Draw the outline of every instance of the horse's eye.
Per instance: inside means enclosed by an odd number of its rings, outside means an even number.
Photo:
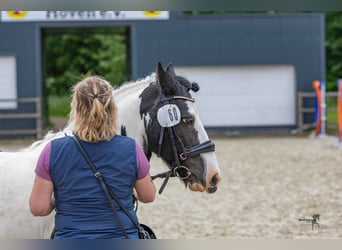
[[[186,118],[182,118],[183,123],[188,125],[192,125],[194,123],[194,119],[192,117],[188,117]]]

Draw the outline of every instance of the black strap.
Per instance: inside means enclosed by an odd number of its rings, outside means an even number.
[[[209,140],[197,145],[190,148],[186,148],[185,151],[185,156],[189,158],[190,158],[201,153],[203,153],[215,151],[215,144],[210,140]]]
[[[117,198],[112,190],[105,182],[103,177],[99,171],[96,168],[81,144],[80,143],[77,137],[78,136],[72,136],[75,142],[83,156],[92,170],[94,174],[94,175],[100,184],[106,195],[108,201],[112,209],[121,229],[126,238],[128,239],[128,236],[126,230],[125,230],[119,217],[115,207],[112,202],[112,199],[114,199],[123,211],[130,219],[137,228],[139,230],[140,230],[140,226],[139,224],[133,217],[118,198]]]

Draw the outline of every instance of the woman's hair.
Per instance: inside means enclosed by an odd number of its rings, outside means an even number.
[[[80,139],[90,142],[97,142],[103,140],[109,140],[114,137],[117,131],[117,109],[112,92],[112,85],[100,76],[91,76],[85,78],[76,84],[72,89],[72,96],[70,116],[70,122],[73,128],[74,134],[80,137]]]

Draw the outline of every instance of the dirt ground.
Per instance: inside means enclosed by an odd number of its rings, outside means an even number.
[[[329,239],[342,238],[342,147],[337,147],[337,137],[310,138],[301,136],[228,136],[212,138],[216,145],[216,150],[221,169],[222,179],[217,192],[213,194],[191,192],[177,179],[171,179],[162,194],[158,195],[154,203],[148,204],[139,203],[138,214],[141,222],[147,224],[153,228],[159,239]],[[12,150],[29,145],[33,140],[12,140],[0,141],[0,149],[4,150],[8,149]],[[320,228],[315,227],[313,231],[311,225],[297,220],[301,218],[311,216],[316,213],[320,214]],[[167,168],[158,158],[154,157],[151,162],[153,174],[163,171]],[[162,181],[157,179],[156,183],[159,189]]]
[[[337,138],[326,138],[312,139],[305,137],[234,137],[220,138],[212,138],[216,144],[217,154],[223,178],[217,192],[213,194],[201,193],[194,193],[185,189],[178,179],[171,180],[162,194],[157,196],[156,201],[152,204],[141,204],[139,210],[140,220],[152,226],[159,238],[170,239],[260,239],[325,239],[342,238],[342,150],[332,145],[337,144]],[[312,230],[311,225],[297,220],[302,217],[308,217],[320,213],[320,228]],[[158,159],[152,159],[153,173],[163,164]],[[159,180],[158,187],[162,184]]]

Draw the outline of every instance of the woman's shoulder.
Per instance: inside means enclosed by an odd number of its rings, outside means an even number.
[[[62,144],[70,140],[72,140],[72,137],[67,135],[62,137],[56,138],[52,140],[51,141],[52,144]]]
[[[136,143],[134,139],[130,137],[126,136],[119,135],[115,135],[112,140],[115,141],[120,141],[126,143],[134,143],[134,144]]]

